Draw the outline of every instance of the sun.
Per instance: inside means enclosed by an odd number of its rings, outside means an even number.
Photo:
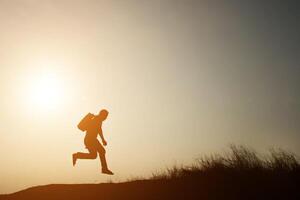
[[[63,86],[62,82],[59,77],[55,74],[51,73],[44,73],[34,78],[33,79],[29,87],[28,98],[29,102],[33,108],[33,109],[44,110],[51,110],[59,108],[63,102],[64,98]]]

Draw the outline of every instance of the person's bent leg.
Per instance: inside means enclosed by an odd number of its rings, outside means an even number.
[[[78,152],[76,153],[77,159],[96,159],[97,157],[97,153],[96,152],[94,153],[86,153]]]
[[[96,159],[97,157],[97,151],[92,149],[89,149],[89,153],[85,153],[79,152],[73,154],[73,165],[75,166],[77,159]]]

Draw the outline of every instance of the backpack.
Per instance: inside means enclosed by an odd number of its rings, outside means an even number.
[[[93,114],[89,113],[79,122],[79,124],[77,126],[80,130],[84,132],[85,130],[86,132],[89,127],[90,127],[91,123],[93,120],[95,116]]]

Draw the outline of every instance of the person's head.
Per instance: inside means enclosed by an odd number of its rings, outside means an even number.
[[[99,115],[98,115],[102,120],[103,122],[107,117],[109,112],[105,109],[102,109],[99,113]]]

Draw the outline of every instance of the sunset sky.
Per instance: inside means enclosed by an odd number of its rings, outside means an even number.
[[[96,183],[108,181],[123,181],[136,177],[146,177],[157,171],[174,165],[189,164],[202,155],[226,151],[229,144],[243,144],[265,153],[272,147],[279,147],[300,154],[300,14],[298,1],[230,0],[226,1],[194,0],[0,0],[0,159],[0,193],[11,193],[31,186],[55,183]],[[116,175],[107,176],[100,173],[99,160],[79,160],[77,166],[72,167],[71,153],[86,150],[83,143],[84,133],[75,127],[87,112],[98,113],[103,107],[110,111],[110,115],[103,125],[103,131],[108,144],[106,148],[108,163]]]

